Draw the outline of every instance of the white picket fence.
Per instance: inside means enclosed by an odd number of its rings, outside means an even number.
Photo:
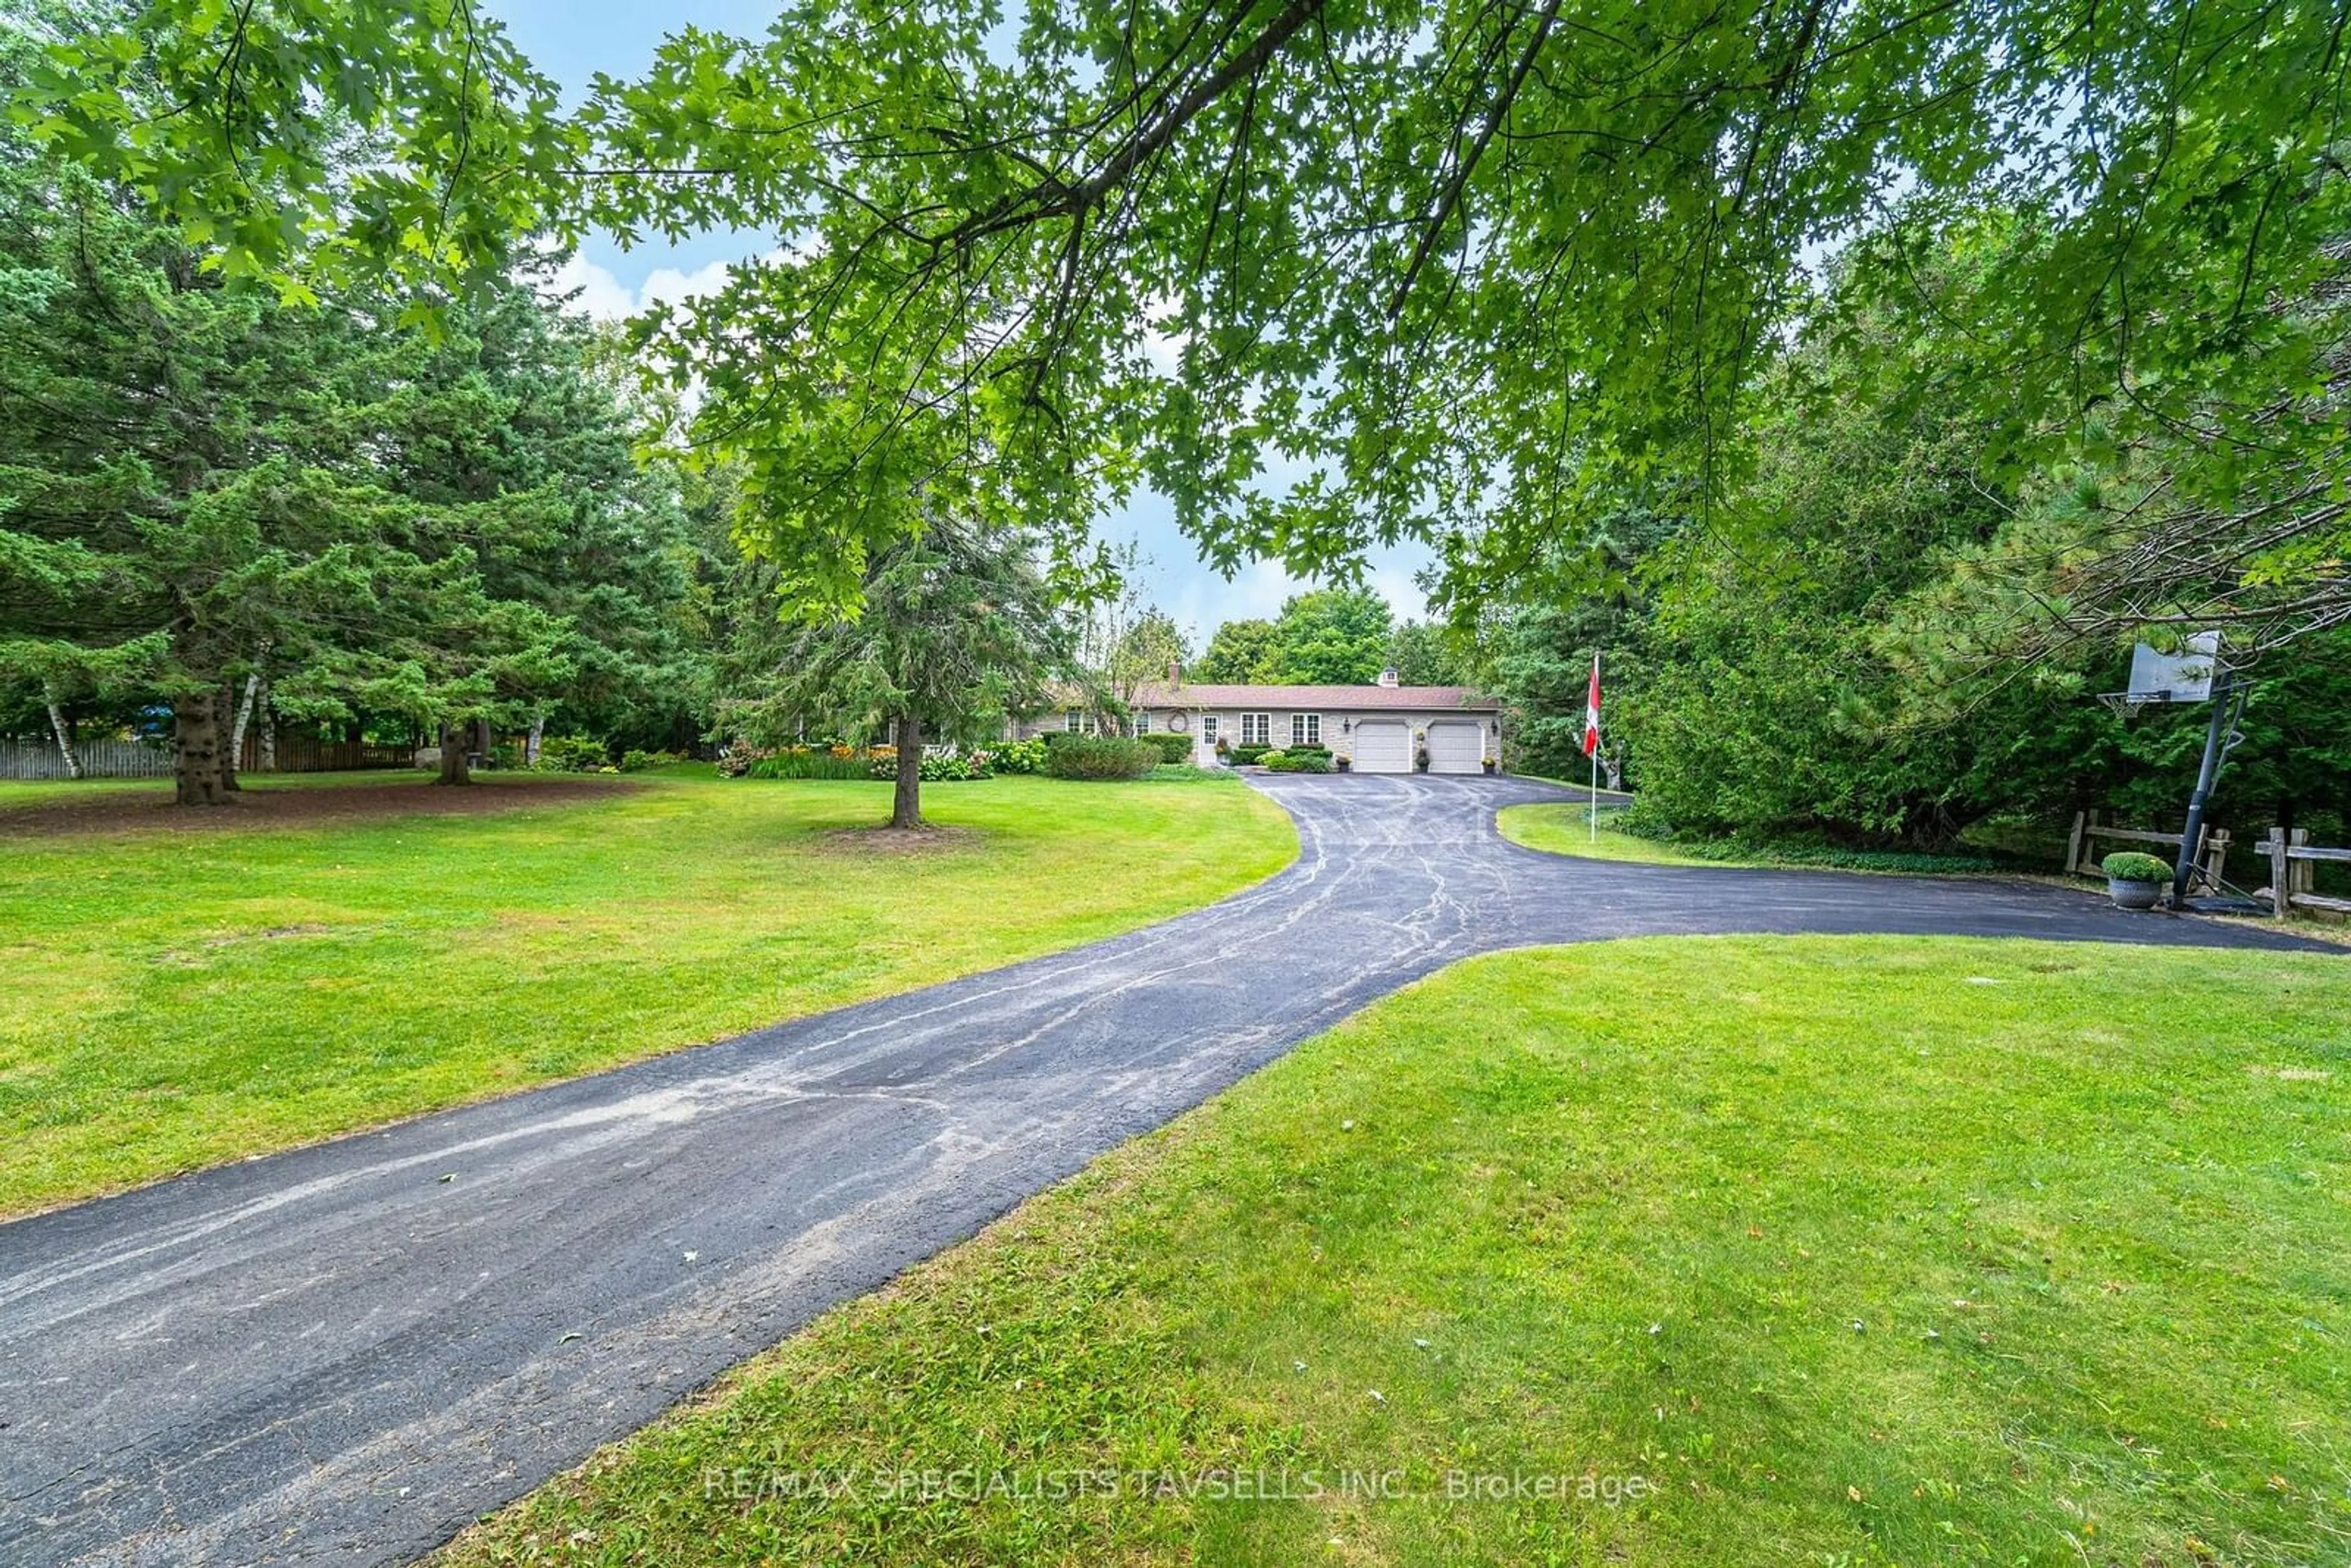
[[[76,751],[85,778],[140,778],[168,777],[173,772],[173,754],[169,746],[107,737],[78,742]],[[66,779],[71,776],[56,744],[0,739],[0,779],[17,780]]]

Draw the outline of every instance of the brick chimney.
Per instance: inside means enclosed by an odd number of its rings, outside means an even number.
[[[1167,681],[1170,685],[1182,685],[1182,668],[1179,661],[1170,660],[1167,665]]]

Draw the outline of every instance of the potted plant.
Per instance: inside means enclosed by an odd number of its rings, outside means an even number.
[[[1426,746],[1426,729],[1416,729],[1413,733],[1415,747],[1415,768],[1416,772],[1426,773],[1430,765],[1430,757]]]
[[[2172,869],[2156,856],[2137,852],[2120,852],[2105,856],[2100,867],[2107,876],[2110,895],[2117,907],[2135,910],[2153,909],[2158,904],[2164,884],[2171,878]]]
[[[1214,745],[1214,751],[1218,763],[1230,766],[1230,743],[1228,737],[1219,735]]]
[[[1493,775],[1497,770],[1497,759],[1489,755],[1481,758],[1482,771],[1488,775]]]
[[[1334,756],[1333,760],[1334,767],[1338,772],[1344,773],[1351,771],[1352,759],[1349,755],[1343,753]]]

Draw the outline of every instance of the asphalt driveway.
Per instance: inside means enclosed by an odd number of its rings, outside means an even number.
[[[1364,1004],[1464,956],[1503,947],[1652,933],[1888,932],[2243,946],[2297,946],[2259,927],[2119,914],[2099,897],[2027,883],[1612,864],[1543,857],[1499,839],[1493,810],[1558,792],[1515,779],[1284,777],[1264,783],[1297,821],[1302,853],[1284,873],[1217,905],[1103,944],[512,1097],[0,1226],[0,1560],[11,1563],[393,1563],[412,1558],[843,1299],[873,1287],[1128,1137],[1163,1123]]]

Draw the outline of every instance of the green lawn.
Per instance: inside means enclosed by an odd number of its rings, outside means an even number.
[[[1264,877],[1295,855],[1295,836],[1278,808],[1247,789],[1164,789],[1015,779],[925,788],[926,815],[973,834],[906,853],[828,835],[887,816],[887,784],[723,781],[689,776],[654,779],[603,796],[467,816],[11,836],[12,802],[112,786],[0,785],[0,1213],[12,1213],[566,1075],[1062,948],[1199,905]],[[476,789],[530,790],[528,778],[483,782]]]
[[[1507,807],[1497,814],[1497,828],[1503,837],[1522,846],[1542,852],[1612,861],[1678,865],[1753,865],[1765,863],[1755,860],[1708,860],[1688,853],[1666,841],[1625,833],[1614,825],[1622,809],[1603,805],[1596,842],[1590,832],[1589,807],[1582,803],[1544,802]]]
[[[460,1540],[447,1564],[904,1562],[1498,1564],[2344,1563],[2351,1552],[2351,971],[2337,958],[1975,941],[1680,938],[1517,953],[1468,962],[1379,1005],[872,1296],[833,1312],[695,1404]],[[1566,1497],[1447,1497],[1448,1471],[1466,1488],[1565,1486]],[[1230,1501],[1216,1487],[1291,1494]]]
[[[69,800],[85,800],[101,798],[120,798],[170,791],[170,781],[152,779],[87,779],[79,780],[0,780],[0,828],[5,826],[12,810]]]

